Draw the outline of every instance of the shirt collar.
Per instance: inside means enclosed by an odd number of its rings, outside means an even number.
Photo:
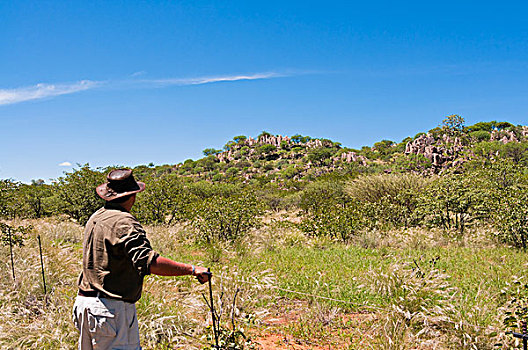
[[[117,203],[106,202],[104,206],[104,208],[108,210],[108,209],[113,210],[119,210],[125,212],[127,211],[119,204]]]

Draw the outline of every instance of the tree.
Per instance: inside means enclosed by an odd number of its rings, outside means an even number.
[[[353,236],[363,227],[363,216],[357,203],[353,202],[343,207],[333,204],[327,203],[314,209],[304,213],[303,219],[299,225],[299,228],[310,236],[319,237],[327,237],[345,242],[349,240]]]
[[[64,213],[77,221],[80,225],[85,225],[89,218],[104,202],[97,194],[95,189],[99,185],[105,182],[105,176],[101,169],[91,169],[88,163],[77,169],[73,168],[72,172],[66,172],[64,176],[57,179],[53,184],[54,195],[58,201],[57,205],[60,212]]]
[[[232,149],[236,144],[234,141],[229,141],[224,145],[223,149],[226,151],[228,151]]]
[[[500,205],[498,210],[494,212],[495,225],[498,229],[498,236],[500,240],[511,244],[520,248],[526,249],[528,244],[528,186],[524,185],[519,186],[517,185],[512,187],[507,191],[503,192]]]
[[[223,151],[212,148],[207,148],[203,150],[203,152],[204,156],[208,157],[209,156],[218,154],[222,152]]]
[[[232,139],[238,144],[244,143],[245,140],[247,140],[247,137],[243,135],[238,135],[240,136],[236,136]]]
[[[297,134],[293,136],[292,135],[291,140],[292,142],[298,144],[299,142],[300,144],[303,137],[302,135],[298,134]]]
[[[498,239],[504,242],[509,243],[516,247],[526,249],[528,244],[528,178],[525,167],[508,159],[501,159],[493,163],[489,166],[479,172],[479,177],[486,179],[487,187],[491,192],[491,200],[489,204],[491,213],[492,223],[498,231],[497,234]]]
[[[270,133],[266,131],[262,131],[261,134],[258,135],[257,139],[260,139],[262,137],[267,137],[272,136],[271,133]]]
[[[160,224],[171,224],[180,220],[187,218],[190,212],[189,206],[193,199],[193,197],[176,174],[165,174],[160,176],[153,176],[143,179],[146,184],[145,191],[138,196],[136,200],[136,204],[133,208],[133,213],[137,216],[139,220],[147,223]]]
[[[454,229],[463,234],[466,227],[476,220],[488,217],[490,209],[489,203],[491,195],[486,184],[478,172],[472,172],[464,174],[449,174],[438,178],[433,182],[422,192],[420,208],[425,216],[429,218],[429,222],[435,225],[438,225],[447,230]]]
[[[379,142],[376,142],[374,145],[375,150],[379,153],[382,158],[385,158],[390,155],[396,151],[395,145],[396,145],[393,141],[389,140],[383,140]]]
[[[20,210],[16,200],[16,194],[19,187],[20,183],[17,182],[10,179],[0,180],[0,217],[7,218],[15,218],[19,210]]]
[[[20,185],[17,192],[17,198],[23,209],[23,216],[33,218],[40,218],[48,215],[52,213],[52,200],[51,198],[53,193],[52,186],[46,184],[42,181],[32,181],[31,185],[25,184]]]
[[[496,121],[493,121],[489,122],[479,122],[471,126],[469,126],[465,128],[467,132],[472,133],[470,132],[482,131],[486,131],[490,133],[496,126],[497,122]]]
[[[459,134],[463,131],[464,127],[464,118],[458,115],[454,114],[455,115],[450,115],[445,118],[442,122],[443,128],[446,133],[450,136],[455,136]]]
[[[263,212],[261,207],[253,194],[244,192],[238,195],[229,197],[215,196],[201,202],[196,208],[196,215],[192,222],[193,227],[199,232],[199,239],[207,243],[215,243],[219,241],[228,242],[234,242],[240,239],[250,230],[261,225],[261,220],[260,216]]]
[[[469,133],[469,136],[474,140],[477,142],[489,141],[491,133],[485,130],[476,130],[478,131],[473,131]]]
[[[260,154],[267,154],[275,151],[276,149],[277,148],[273,145],[269,144],[264,144],[260,146],[259,146],[257,150]]]
[[[335,150],[331,148],[325,147],[320,147],[312,149],[308,152],[308,160],[312,162],[313,164],[318,165],[322,165],[325,160],[330,158],[335,152]]]

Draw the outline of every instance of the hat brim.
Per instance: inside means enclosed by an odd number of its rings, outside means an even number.
[[[103,183],[105,184],[99,185],[96,189],[96,191],[99,196],[100,197],[106,201],[109,201],[123,197],[136,193],[138,193],[144,191],[146,186],[145,183],[138,181],[135,182],[139,185],[139,189],[131,191],[121,192],[117,192],[113,191],[109,186],[108,188],[108,183]]]

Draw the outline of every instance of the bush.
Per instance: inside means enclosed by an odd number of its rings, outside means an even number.
[[[352,198],[363,204],[363,211],[368,220],[368,226],[384,229],[389,228],[392,226],[398,227],[403,226],[407,227],[415,225],[419,223],[421,217],[417,210],[420,199],[420,195],[424,190],[431,180],[418,175],[410,174],[384,174],[378,175],[362,176],[347,183],[346,187],[346,191]]]
[[[363,215],[360,211],[359,206],[354,203],[349,203],[344,207],[337,205],[323,205],[306,212],[299,226],[302,231],[313,237],[326,237],[346,242],[352,238],[364,226],[363,219]]]
[[[242,190],[243,192],[243,187],[239,184],[216,183],[212,183],[205,181],[199,181],[201,182],[192,183],[188,184],[187,187],[190,193],[195,196],[200,200],[208,199],[216,196],[227,197],[239,195]]]
[[[469,136],[473,139],[477,141],[475,142],[489,141],[490,139],[490,132],[483,130],[479,130],[471,132],[470,131]]]
[[[490,207],[489,203],[491,194],[487,191],[486,184],[480,177],[478,172],[471,172],[463,174],[449,174],[438,178],[427,187],[420,197],[420,209],[430,224],[442,227],[447,230],[454,229],[458,231],[462,234],[467,226],[480,219],[488,218]]]
[[[378,175],[362,176],[349,182],[346,186],[346,191],[351,197],[363,202],[377,202],[386,197],[396,197],[403,192],[410,191],[418,192],[424,189],[430,181],[430,180],[419,175],[411,174],[382,174]]]
[[[53,191],[52,186],[43,183],[43,182],[34,181],[30,184],[21,184],[17,191],[17,201],[22,211],[21,216],[29,218],[40,218],[51,214],[53,210],[52,204],[53,206],[52,195]]]
[[[333,154],[337,151],[332,148],[326,147],[320,147],[309,150],[307,157],[309,161],[316,165],[322,165],[326,159],[328,159],[333,156]]]
[[[229,242],[233,243],[240,239],[250,230],[261,225],[261,218],[259,217],[263,212],[254,195],[247,193],[236,196],[228,197],[215,196],[203,201],[196,206],[195,211],[195,215],[192,224],[199,233],[199,239],[206,243]]]
[[[498,210],[494,211],[495,226],[498,230],[498,237],[501,241],[512,244],[513,246],[526,249],[528,240],[528,186],[517,185],[503,192]]]
[[[263,144],[257,148],[257,152],[260,154],[267,154],[275,151],[276,149],[277,148],[273,145],[269,144]]]
[[[307,185],[301,193],[300,207],[305,211],[312,211],[316,210],[321,206],[339,204],[343,207],[350,199],[344,190],[344,183],[339,181],[316,181]]]
[[[20,210],[19,206],[16,200],[17,191],[20,185],[19,183],[8,179],[4,180],[0,180],[0,217],[5,218],[15,218]]]
[[[136,203],[133,209],[133,214],[142,222],[153,224],[170,224],[184,219],[188,217],[190,212],[189,206],[192,200],[192,195],[185,187],[183,182],[174,174],[166,174],[161,176],[153,176],[142,179],[146,184],[145,191],[137,196]]]

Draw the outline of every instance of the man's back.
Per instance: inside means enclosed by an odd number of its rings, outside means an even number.
[[[78,280],[79,289],[83,292],[101,292],[111,298],[133,303],[137,301],[141,296],[142,285],[144,276],[149,273],[150,265],[157,254],[153,251],[143,228],[134,217],[119,206],[108,202],[104,207],[95,212],[87,223],[84,234],[83,251],[83,270]]]

